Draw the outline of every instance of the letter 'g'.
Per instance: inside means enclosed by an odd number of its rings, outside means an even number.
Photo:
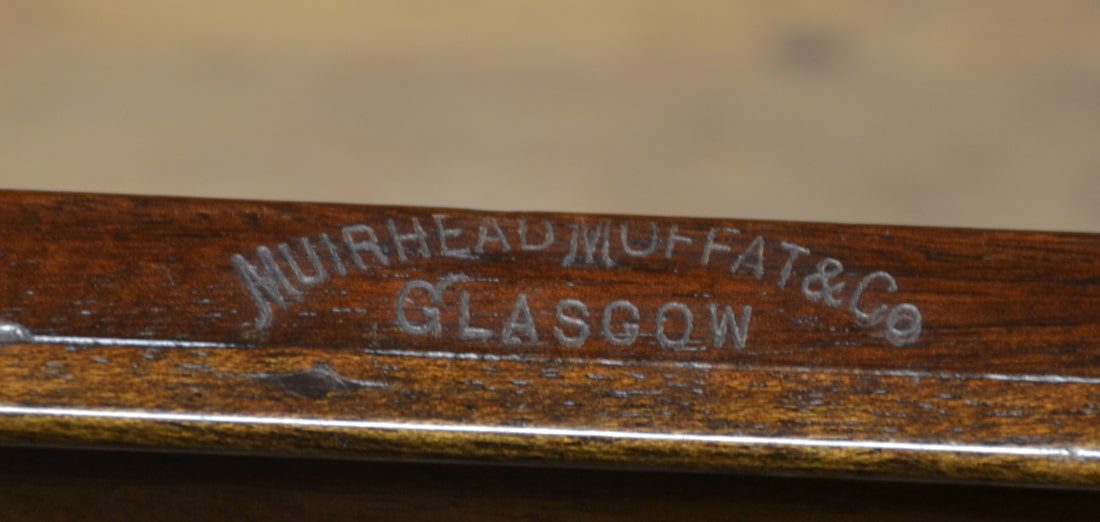
[[[397,321],[402,330],[409,335],[431,335],[435,337],[441,336],[442,329],[440,321],[440,311],[438,307],[429,305],[420,307],[420,312],[425,318],[424,322],[417,324],[410,321],[406,314],[406,302],[413,290],[421,290],[427,293],[433,304],[437,303],[438,298],[435,286],[431,282],[420,280],[410,280],[402,289],[397,296],[396,305],[396,313]]]

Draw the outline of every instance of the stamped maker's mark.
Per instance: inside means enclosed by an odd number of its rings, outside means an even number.
[[[676,224],[576,220],[571,222],[484,217],[474,226],[461,227],[448,222],[449,216],[435,213],[429,220],[415,217],[343,226],[336,239],[325,233],[270,247],[258,246],[252,259],[237,253],[230,259],[258,311],[253,327],[263,331],[273,324],[276,309],[287,309],[310,289],[335,277],[346,278],[354,271],[369,272],[374,268],[407,265],[438,257],[461,260],[475,266],[488,255],[497,261],[524,256],[560,256],[561,267],[582,270],[628,269],[632,262],[651,259],[665,262],[675,272],[686,262],[704,267],[726,265],[728,275],[751,278],[800,295],[804,300],[829,308],[843,309],[860,329],[878,329],[888,343],[899,348],[919,341],[923,320],[919,307],[909,302],[885,303],[882,297],[899,291],[897,280],[887,271],[874,271],[852,281],[841,260],[830,257],[816,257],[808,247],[787,241],[771,241],[762,236],[746,237],[738,228],[714,226],[702,234],[685,232]],[[517,294],[509,316],[496,325],[473,325],[469,291],[460,288],[457,307],[444,305],[443,293],[448,285],[469,281],[469,276],[455,274],[435,281],[409,280],[395,297],[394,322],[408,336],[444,336],[441,315],[452,311],[458,313],[459,329],[453,333],[459,340],[487,342],[494,339],[505,345],[538,344],[549,340],[540,338],[532,306],[553,306],[553,341],[564,347],[579,347],[596,335],[615,346],[633,345],[641,335],[642,319],[638,306],[624,295],[599,306],[599,320],[594,320],[593,303],[569,297],[552,303],[532,303],[528,293]],[[710,302],[695,308],[674,299],[661,304],[648,327],[661,349],[692,350],[706,347],[743,349],[748,345],[753,308],[748,304]],[[765,257],[779,253],[783,262],[777,274],[768,275]],[[705,330],[704,343],[692,342],[693,330]],[[672,320],[680,327],[674,335],[666,327]],[[409,310],[416,310],[417,319],[410,318]]]

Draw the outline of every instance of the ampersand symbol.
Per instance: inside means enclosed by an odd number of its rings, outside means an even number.
[[[816,303],[822,301],[832,307],[840,306],[843,302],[835,295],[844,289],[845,283],[841,282],[834,285],[830,284],[831,280],[841,274],[844,269],[842,262],[832,258],[825,258],[816,265],[816,272],[805,277],[802,282],[802,292],[809,301]],[[820,288],[815,291],[815,287]]]

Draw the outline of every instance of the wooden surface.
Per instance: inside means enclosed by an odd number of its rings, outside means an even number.
[[[932,2],[671,2],[636,0],[424,2],[323,0],[279,4],[243,0],[152,3],[129,0],[0,0],[0,186],[15,188],[512,209],[761,218],[1100,232],[1100,184],[1095,139],[1100,131],[1100,12],[1091,0]],[[732,478],[723,476],[497,470],[286,461],[64,452],[17,449],[0,454],[0,519],[251,518],[281,519],[393,517],[546,518],[753,519],[1088,519],[1095,496],[1070,492]],[[570,426],[569,419],[661,433],[686,418],[712,433],[799,433],[843,439],[967,441],[1041,448],[1094,447],[1092,382],[983,381],[974,375],[905,381],[896,369],[953,364],[995,379],[1032,374],[1023,362],[1066,361],[1053,375],[1090,375],[1089,347],[1025,342],[981,354],[944,355],[942,314],[926,322],[929,358],[895,351],[886,356],[812,354],[841,374],[793,374],[823,384],[815,389],[768,364],[785,357],[816,368],[814,358],[774,352],[754,328],[747,349],[728,360],[736,375],[668,370],[673,385],[704,380],[706,397],[757,398],[707,411],[685,410],[664,421],[644,416],[668,405],[645,395],[573,401],[584,413],[562,412],[552,426]],[[499,377],[480,393],[446,380],[492,364],[477,361],[407,365],[340,345],[259,352],[246,380],[232,358],[217,356],[217,375],[201,377],[202,357],[145,349],[19,348],[20,363],[0,348],[0,386],[6,404],[66,405],[100,412],[157,405],[186,414],[228,408],[277,416],[451,420],[460,405],[505,404],[477,417],[548,426],[536,411],[553,399],[540,390],[533,404],[510,399],[564,380],[536,377],[525,388]],[[98,333],[100,328],[146,337],[171,329],[201,328],[241,339],[248,328],[212,328],[227,301],[204,307],[160,284],[179,262],[142,256],[146,244],[206,244],[196,237],[147,238],[138,232],[129,239],[87,240],[53,278],[34,280],[46,269],[24,259],[0,280],[17,292],[54,285],[92,299],[53,295],[0,301],[11,319],[32,323],[38,333]],[[363,429],[314,438],[297,427],[269,430],[135,419],[126,424],[93,417],[63,423],[8,419],[5,439],[15,444],[71,444],[218,447],[253,453],[315,451],[351,456],[423,452],[424,445],[362,447]],[[368,347],[364,324],[394,320],[382,307],[360,317],[355,310],[367,276],[329,281],[319,292],[356,290],[351,296],[310,295],[275,317],[270,336],[288,339],[295,328]],[[318,220],[319,228],[268,224],[237,247],[215,252],[210,272],[175,284],[208,294],[204,285],[240,285],[225,273],[229,251],[255,258],[255,247],[344,224]],[[385,380],[405,407],[377,410],[351,380],[427,369],[442,380]],[[904,453],[874,473],[938,478],[958,471],[940,459]],[[576,452],[559,439],[532,456],[544,463],[575,459],[621,465],[607,443]],[[1021,474],[1001,459],[973,459],[960,459],[980,476],[1039,482],[1032,459]],[[580,394],[655,390],[627,378],[578,388]],[[804,338],[774,324],[756,296],[754,324],[783,339]],[[509,459],[533,442],[522,436],[505,449],[480,447],[478,457]],[[836,464],[810,451],[777,461],[817,470]],[[351,311],[311,319],[297,314],[343,298]],[[929,311],[911,292],[922,282],[890,265],[905,297]],[[662,465],[701,465],[674,445]],[[1029,260],[1039,282],[1062,271],[1050,252],[1051,270]],[[29,252],[62,259],[67,248],[44,242]],[[1047,460],[1056,482],[1066,482],[1066,459]],[[1069,336],[1056,320],[1030,338]],[[736,387],[780,384],[789,397]],[[26,384],[51,394],[31,399],[8,384]],[[246,296],[233,295],[239,315],[255,317]],[[1006,301],[970,317],[994,317],[1013,305]],[[816,312],[844,328],[843,311]],[[852,368],[888,369],[884,375],[853,374]],[[843,342],[874,342],[842,329]],[[436,450],[450,459],[470,444]],[[148,279],[122,285],[127,269]],[[1054,307],[1058,294],[1029,293]],[[723,466],[740,450],[718,449]],[[626,458],[654,458],[652,445]],[[603,419],[600,408],[635,417]],[[830,235],[821,251],[840,256]],[[1015,367],[987,376],[986,364]],[[188,324],[174,312],[205,314]],[[750,471],[781,465],[747,461]],[[586,350],[606,352],[596,335]],[[654,355],[640,344],[626,354]],[[950,347],[979,346],[976,336]],[[590,378],[567,370],[568,383]],[[133,262],[94,260],[134,255]],[[852,450],[837,458],[851,468]]]
[[[169,4],[132,0],[0,0],[0,187],[8,188],[462,207],[466,208],[650,214],[1100,232],[1100,163],[1094,138],[1100,134],[1100,11],[1093,0],[876,1],[860,0],[761,2],[634,0],[481,0],[460,3],[408,0],[320,0],[274,4],[257,0],[197,0]]]
[[[135,453],[0,449],[0,508],[6,520],[61,521],[132,521],[255,520],[278,521],[325,520],[536,520],[771,521],[782,520],[907,522],[911,521],[974,521],[1089,520],[1095,515],[1097,492],[942,484],[920,484],[760,477],[718,474],[606,471],[575,469],[455,466]]]
[[[495,213],[433,209],[7,192],[0,195],[0,315],[11,343],[0,347],[0,437],[7,445],[104,447],[354,458],[434,460],[705,470],[1087,486],[1100,484],[1100,433],[1098,429],[1100,240],[1093,235],[622,216]],[[387,219],[401,236],[422,225],[425,251],[416,237],[395,241]],[[307,237],[326,276],[322,281],[302,246]],[[819,273],[833,257],[844,271],[822,282]],[[283,242],[303,273],[296,275],[279,248]],[[285,279],[263,263],[265,246]],[[555,230],[555,240],[542,245],[547,221]],[[658,231],[656,249],[644,255],[653,229]],[[378,250],[372,250],[364,224],[376,233]],[[520,218],[527,224],[527,250],[520,236]],[[726,305],[736,317],[718,326]],[[810,252],[792,258],[795,244]]]

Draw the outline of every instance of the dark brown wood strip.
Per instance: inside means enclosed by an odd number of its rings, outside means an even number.
[[[328,456],[590,464],[617,466],[977,480],[1094,486],[1100,483],[1100,358],[1100,237],[1094,235],[648,217],[479,212],[458,210],[68,194],[0,192],[0,320],[7,321],[0,355],[0,440],[13,444],[129,447]]]
[[[1085,491],[986,487],[952,484],[924,484],[783,478],[700,473],[646,473],[600,470],[385,463],[303,459],[263,459],[239,457],[51,450],[0,449],[0,510],[8,520],[60,521],[79,520],[139,520],[180,521],[233,519],[278,521],[323,520],[569,520],[592,521],[635,520],[765,521],[786,520],[844,521],[1026,521],[1055,519],[1086,520],[1094,515],[1098,493]]]

